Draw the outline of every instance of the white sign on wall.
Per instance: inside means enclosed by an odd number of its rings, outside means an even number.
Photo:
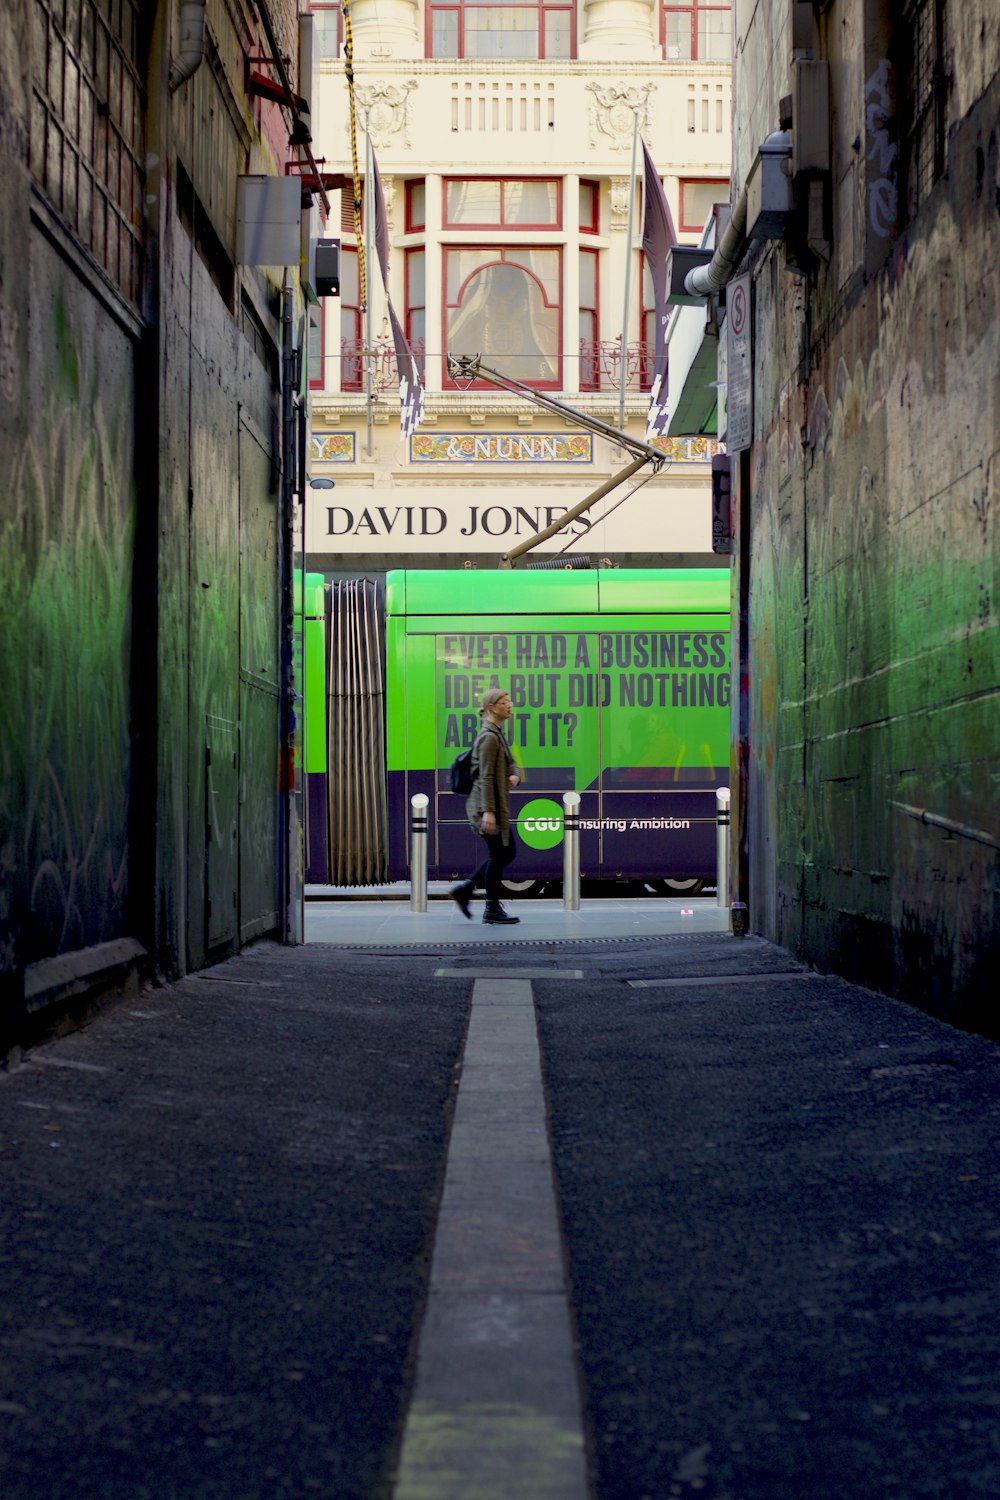
[[[526,485],[520,497],[507,490],[464,486],[459,490],[372,489],[338,484],[334,491],[308,491],[306,510],[307,551],[312,555],[391,554],[462,555],[493,553],[500,556],[518,543],[532,538],[565,515],[583,496],[586,487],[572,489],[563,500],[536,483]],[[571,522],[565,531],[542,545],[540,553],[550,555],[562,549],[593,554],[711,551],[711,492],[709,472],[686,483],[667,486],[646,485],[611,510],[617,497],[613,494]]]
[[[728,452],[732,453],[751,447],[753,431],[752,390],[751,299],[751,275],[747,273],[733,279],[727,288],[726,303],[727,356],[726,423],[725,441]]]

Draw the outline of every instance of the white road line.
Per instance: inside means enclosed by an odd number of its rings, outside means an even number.
[[[824,977],[809,971],[802,970],[744,975],[734,974],[677,978],[632,979],[625,982],[632,988],[683,988],[711,986],[726,986],[771,983],[782,981],[806,981]]]

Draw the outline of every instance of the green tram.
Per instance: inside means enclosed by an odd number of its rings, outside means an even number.
[[[584,879],[644,882],[664,892],[692,891],[715,878],[715,792],[730,776],[730,601],[728,572],[720,569],[400,571],[388,573],[384,588],[365,580],[324,586],[321,575],[307,577],[305,635],[306,670],[307,880],[344,886],[408,879],[410,798],[421,791],[429,797],[428,875],[450,880],[466,873],[479,858],[479,842],[466,822],[464,800],[450,791],[450,763],[478,732],[478,699],[492,685],[509,690],[514,710],[507,732],[525,778],[512,797],[520,849],[507,889],[530,892],[562,877],[562,794],[579,792],[581,872]]]

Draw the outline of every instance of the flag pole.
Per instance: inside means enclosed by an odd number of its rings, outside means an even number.
[[[631,157],[631,172],[629,186],[626,243],[626,263],[624,281],[624,300],[620,355],[619,428],[625,429],[625,393],[627,377],[627,342],[629,319],[632,260],[635,186],[637,167],[637,151],[639,111],[637,106],[633,106],[633,135]]]
[[[370,459],[374,456],[373,439],[373,407],[374,403],[373,378],[374,353],[372,341],[372,279],[369,273],[366,303],[364,311],[364,350],[366,405],[366,457]],[[365,258],[367,267],[371,267],[372,262],[375,204],[373,177],[373,152],[369,129],[369,108],[365,108],[365,211],[364,220]]]

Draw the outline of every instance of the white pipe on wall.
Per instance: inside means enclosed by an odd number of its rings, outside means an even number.
[[[179,20],[179,47],[171,62],[169,82],[172,93],[197,70],[205,55],[205,24],[207,0],[181,0]]]

